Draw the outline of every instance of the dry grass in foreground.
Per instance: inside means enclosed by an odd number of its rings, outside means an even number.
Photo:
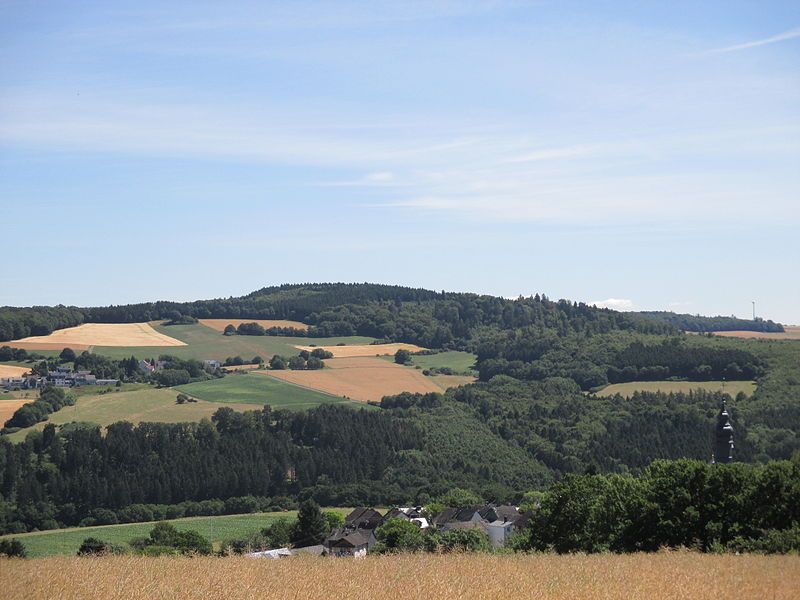
[[[395,600],[413,598],[626,599],[688,599],[747,598],[783,599],[796,598],[800,584],[800,557],[742,555],[702,555],[685,551],[654,554],[581,556],[439,555],[374,556],[362,560],[301,557],[276,561],[242,558],[149,558],[137,557],[78,558],[69,557],[0,561],[0,587],[6,600],[58,598],[63,600],[96,598],[142,600],[176,598],[201,599],[266,598]]]

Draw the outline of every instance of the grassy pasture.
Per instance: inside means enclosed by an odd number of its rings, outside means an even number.
[[[0,561],[0,586],[7,600],[36,600],[57,597],[63,600],[91,599],[118,600],[140,600],[158,598],[230,599],[247,598],[291,599],[366,598],[377,600],[458,598],[467,600],[476,599],[575,600],[757,598],[787,600],[796,598],[800,583],[800,559],[796,556],[718,555],[683,552],[664,552],[655,554],[542,555],[420,554],[369,556],[361,560],[300,557],[277,560],[257,560],[244,557],[169,557],[151,558],[130,556],[95,558],[60,557]]]
[[[411,365],[418,366],[422,369],[441,368],[449,368],[458,373],[477,373],[473,369],[477,356],[469,352],[455,351],[448,351],[430,355],[413,355]],[[384,357],[387,360],[394,361],[394,356]]]
[[[242,405],[250,405],[247,410],[254,410],[258,407],[251,405],[264,405],[269,404],[275,408],[304,409],[327,403],[342,403],[355,404],[344,398],[284,382],[274,378],[264,376],[259,373],[230,374],[221,379],[192,383],[174,388],[175,390],[206,401],[216,403],[238,403]]]
[[[119,391],[115,388],[89,386],[72,390],[78,396],[75,405],[65,407],[49,416],[49,420],[8,435],[10,441],[22,441],[30,431],[42,429],[48,423],[59,425],[72,422],[89,422],[104,426],[120,421],[128,421],[135,424],[141,422],[185,422],[198,421],[204,417],[210,417],[221,405],[201,400],[195,403],[176,404],[177,392],[171,388],[157,388],[142,384],[126,386]],[[253,408],[248,404],[233,403],[229,405],[236,410],[248,410]],[[111,391],[104,394],[103,389]]]
[[[75,555],[82,541],[88,537],[95,537],[104,541],[126,546],[131,539],[148,536],[155,522],[74,528],[12,535],[0,537],[0,539],[17,539],[23,543],[29,557],[40,557],[56,555]],[[296,518],[296,511],[273,513],[260,513],[206,517],[192,517],[168,521],[180,530],[195,530],[214,543],[255,533],[281,517]],[[352,509],[344,508],[332,508],[324,510],[346,514]]]
[[[158,332],[184,342],[186,346],[164,348],[156,347],[119,347],[93,346],[93,352],[118,359],[134,356],[138,358],[151,358],[165,353],[185,359],[191,358],[200,360],[207,359],[223,360],[227,357],[239,355],[248,360],[258,355],[267,360],[276,353],[288,356],[297,355],[300,351],[294,346],[311,344],[322,345],[334,345],[341,342],[349,344],[369,344],[374,338],[357,336],[336,338],[281,337],[277,336],[225,336],[220,332],[201,324],[164,326],[153,322],[153,328]]]
[[[596,393],[601,396],[611,396],[619,394],[625,397],[631,397],[635,391],[646,392],[654,392],[661,391],[666,393],[675,392],[687,392],[701,389],[714,392],[718,391],[726,393],[734,397],[740,392],[744,392],[747,396],[751,396],[756,390],[756,383],[751,381],[710,381],[702,382],[680,381],[650,381],[648,382],[632,382],[609,385]]]

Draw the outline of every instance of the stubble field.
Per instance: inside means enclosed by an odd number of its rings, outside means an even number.
[[[185,346],[185,343],[155,330],[149,323],[127,323],[117,324],[95,323],[85,323],[78,326],[55,331],[49,335],[29,337],[5,343],[10,346],[30,350],[56,350],[69,347],[77,351],[87,350],[93,346],[122,347],[172,347]]]
[[[0,364],[0,378],[14,378],[22,376],[30,372],[30,368],[26,367],[18,366],[14,365]]]
[[[371,357],[386,355],[393,355],[400,349],[405,349],[412,353],[424,350],[424,348],[412,344],[402,343],[390,343],[386,344],[351,344],[339,346],[337,345],[321,345],[317,346],[303,345],[297,345],[296,349],[311,351],[317,348],[321,348],[332,353],[334,358]]]
[[[309,599],[345,598],[371,600],[396,600],[400,598],[518,599],[533,600],[661,599],[768,598],[772,600],[796,599],[800,583],[800,558],[790,556],[704,555],[687,552],[667,552],[655,554],[615,555],[486,555],[478,554],[369,556],[362,560],[298,557],[275,561],[240,557],[231,558],[117,557],[93,558],[62,557],[0,561],[0,586],[7,600],[58,598],[64,600],[102,598],[108,600],[170,599],[174,598],[227,600],[236,598]]]
[[[251,376],[266,376],[307,388],[364,402],[369,401],[379,401],[383,396],[397,394],[401,392],[441,392],[442,388],[419,371],[388,362],[374,357],[331,358],[325,361],[326,369],[296,371],[286,370],[254,371]]]
[[[199,319],[200,323],[216,331],[223,332],[226,326],[230,324],[236,327],[244,323],[256,323],[267,329],[275,327],[284,328],[290,328],[302,330],[308,330],[309,326],[304,323],[296,321],[284,320],[250,319]]]
[[[784,340],[800,340],[800,326],[784,326],[785,332],[766,332],[744,331],[726,331],[714,332],[714,336],[725,337],[731,337],[749,339],[761,339]]]

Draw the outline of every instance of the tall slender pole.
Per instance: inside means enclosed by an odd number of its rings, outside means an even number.
[[[755,306],[755,301],[752,301],[753,315],[753,319],[755,322],[756,317]]]

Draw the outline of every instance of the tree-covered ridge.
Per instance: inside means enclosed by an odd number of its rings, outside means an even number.
[[[784,328],[782,324],[757,318],[753,320],[739,318],[731,316],[716,316],[712,317],[687,314],[681,314],[665,311],[640,311],[639,314],[647,318],[667,323],[680,330],[693,332],[738,331],[783,332]]]
[[[712,341],[684,336],[648,336],[628,331],[616,331],[601,335],[576,333],[560,336],[551,330],[530,328],[488,332],[476,343],[477,365],[481,379],[485,381],[500,373],[522,379],[541,380],[551,377],[566,377],[574,380],[585,390],[613,383],[661,380],[672,378],[700,381],[719,379],[736,380],[753,380],[764,373],[764,362],[751,351]]]

